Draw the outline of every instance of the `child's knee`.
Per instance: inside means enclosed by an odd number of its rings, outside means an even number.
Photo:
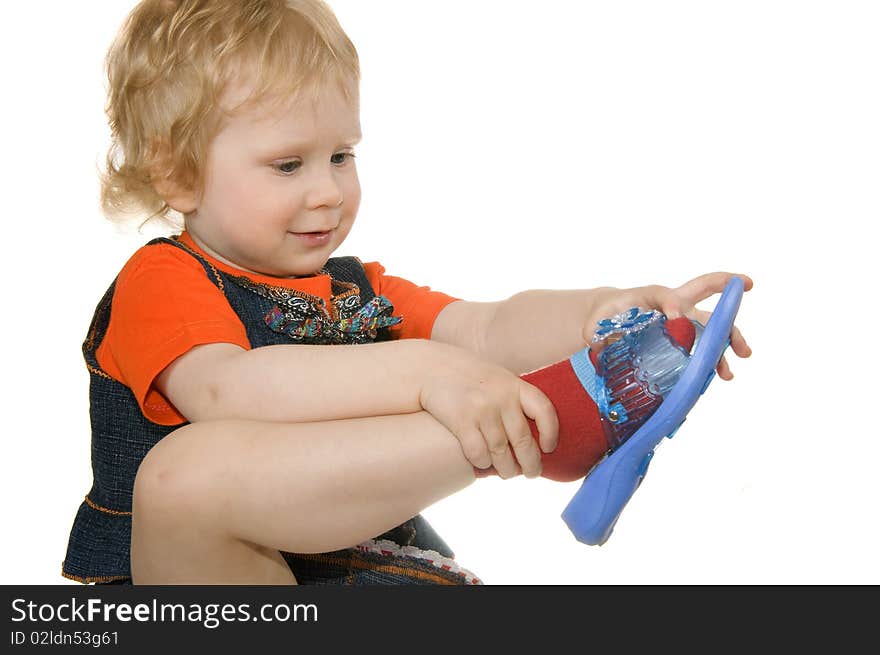
[[[139,466],[134,482],[132,508],[134,521],[147,519],[151,523],[184,519],[199,515],[203,509],[205,500],[209,494],[207,478],[193,460],[194,456],[191,440],[196,440],[208,428],[199,424],[189,424],[178,429],[159,441],[146,455]]]

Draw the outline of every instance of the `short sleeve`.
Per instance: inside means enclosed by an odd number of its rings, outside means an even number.
[[[227,301],[222,291],[210,280],[201,264],[192,256],[171,245],[159,244],[141,248],[129,261],[118,276],[111,307],[111,317],[105,337],[96,354],[99,363],[104,371],[131,389],[144,415],[151,421],[165,425],[174,425],[187,421],[153,386],[156,377],[172,362],[195,346],[211,343],[232,343],[246,349],[251,349],[244,326]]]
[[[379,262],[369,262],[364,264],[364,269],[376,295],[383,295],[394,305],[394,315],[403,317],[403,322],[390,328],[391,337],[396,339],[421,338],[430,339],[434,322],[441,310],[451,303],[462,299],[432,289],[428,286],[420,286],[403,278],[385,275],[385,269]]]

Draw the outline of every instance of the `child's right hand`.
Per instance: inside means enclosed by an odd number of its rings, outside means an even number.
[[[556,447],[558,438],[558,421],[555,408],[544,393],[505,368],[484,360],[463,349],[452,348],[435,359],[420,392],[420,405],[458,438],[465,456],[473,466],[484,470],[492,465],[501,478],[511,478],[521,473],[530,478],[539,476],[542,469],[540,450],[551,453]],[[535,420],[539,432],[540,451],[533,436],[526,417]]]

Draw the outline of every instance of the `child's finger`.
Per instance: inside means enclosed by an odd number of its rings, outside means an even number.
[[[534,478],[540,476],[542,468],[541,454],[525,418],[519,406],[509,407],[503,414],[502,419],[514,456],[524,476],[528,478]]]
[[[752,353],[752,351],[738,328],[735,325],[731,334],[731,348],[736,355],[742,358],[749,357]]]
[[[726,357],[722,356],[716,368],[716,372],[720,378],[726,381],[730,381],[734,377],[729,367]]]
[[[704,327],[708,324],[708,320],[711,316],[711,312],[694,308],[694,309],[691,313],[691,318],[697,321]]]
[[[553,452],[558,444],[559,423],[556,410],[549,398],[538,388],[522,380],[520,388],[520,401],[522,412],[525,416],[535,421],[539,434],[539,443],[542,452],[547,453]]]
[[[463,453],[466,458],[471,464],[479,469],[489,469],[492,463],[487,444],[481,431],[475,426],[470,428],[463,430],[457,436],[461,445]]]
[[[638,304],[640,311],[652,310],[657,309],[671,319],[677,318],[684,315],[684,308],[680,298],[672,289],[659,285],[651,285],[635,289],[638,299]]]
[[[726,285],[733,276],[738,274],[727,272],[714,272],[699,276],[687,282],[679,287],[676,292],[693,305],[712,296],[723,291]],[[741,276],[749,287],[751,286],[751,280],[745,276]]]
[[[508,436],[498,415],[493,412],[481,420],[480,429],[487,444],[492,463],[501,478],[505,479],[515,477],[519,472],[519,468],[509,447]]]

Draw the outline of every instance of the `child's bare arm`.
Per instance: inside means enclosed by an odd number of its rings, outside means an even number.
[[[505,369],[462,348],[439,342],[423,340],[405,340],[346,346],[276,345],[246,351],[232,344],[210,344],[194,348],[178,358],[157,377],[156,387],[191,422],[238,419],[296,423],[403,414],[426,410],[459,439],[467,459],[478,468],[493,466],[503,478],[515,475],[521,470],[529,478],[541,474],[540,455],[525,417],[534,418],[541,433],[541,446],[548,452],[556,446],[558,424],[553,406],[542,392]]]
[[[425,373],[443,357],[454,357],[454,347],[422,340],[406,340],[357,345],[323,346],[305,345],[280,345],[257,348],[247,351],[235,345],[220,343],[195,347],[171,363],[156,379],[156,388],[190,421],[237,419],[300,422],[407,413],[420,410],[419,396]]]
[[[459,301],[447,305],[436,318],[431,339],[471,350],[486,359],[517,373],[524,373],[567,357],[586,346],[583,330],[600,289],[584,290],[530,290],[521,292],[503,301],[482,303]]]
[[[696,303],[722,292],[733,273],[716,272],[699,276],[674,289],[656,285],[624,289],[605,287],[577,290],[530,290],[521,292],[503,301],[492,303],[472,303],[461,301],[449,304],[435,319],[432,339],[474,350],[482,357],[516,373],[524,373],[565,358],[590,344],[599,320],[636,306],[645,309],[657,309],[672,317],[685,315],[705,323],[711,313],[696,309]],[[731,337],[732,350],[738,357],[747,357],[751,350],[738,328],[734,327]],[[722,379],[732,379],[726,359],[722,357],[717,370]],[[746,291],[752,289],[752,279],[737,273],[744,279]]]

